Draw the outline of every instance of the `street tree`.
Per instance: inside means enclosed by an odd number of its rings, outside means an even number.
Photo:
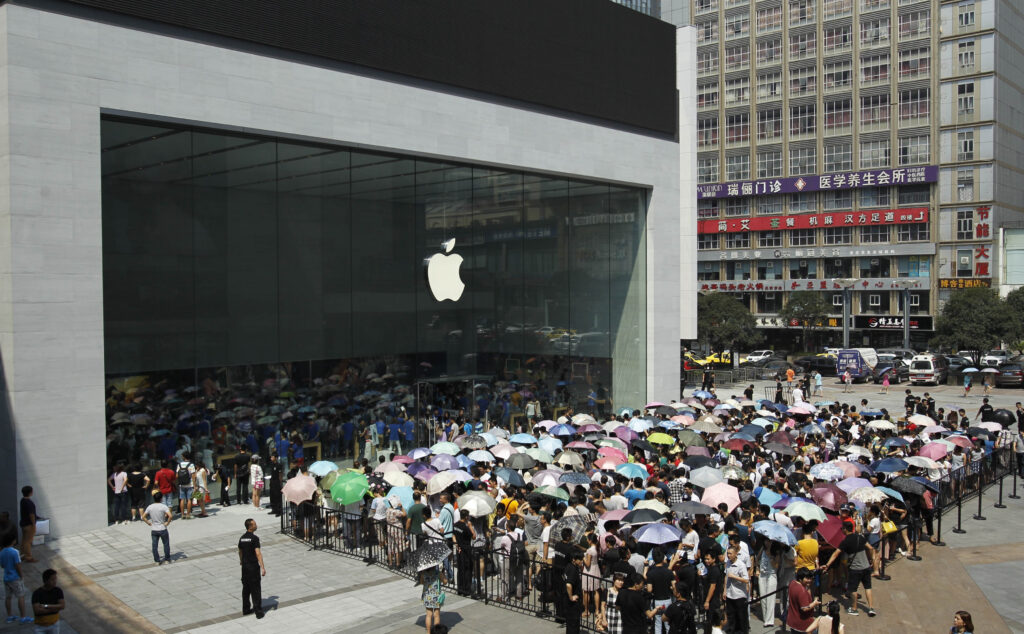
[[[788,325],[794,321],[802,327],[804,347],[809,351],[813,351],[812,337],[825,323],[830,307],[825,300],[824,293],[813,291],[798,291],[789,294],[788,301],[779,312],[779,316]]]
[[[935,334],[929,342],[932,347],[943,347],[952,351],[963,350],[972,350],[974,357],[973,361],[976,365],[980,363],[980,356],[986,351],[996,347],[1008,336],[1013,334],[1017,320],[1008,303],[1002,300],[994,289],[981,287],[954,291],[941,309],[935,325]]]
[[[733,353],[732,359],[738,359],[737,352],[739,348],[747,348],[758,345],[763,339],[762,333],[757,329],[755,320],[748,309],[734,295],[727,293],[712,292],[698,295],[698,338],[720,351],[728,349]]]
[[[1009,292],[1004,300],[1009,310],[1013,320],[1011,331],[1007,335],[1006,340],[1012,349],[1019,351],[1024,350],[1024,286]]]

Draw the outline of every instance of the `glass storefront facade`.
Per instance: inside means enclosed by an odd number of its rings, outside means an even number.
[[[504,415],[523,406],[516,394],[533,393],[545,402],[545,418],[561,405],[587,409],[642,406],[646,388],[647,286],[645,227],[648,192],[644,189],[205,128],[105,117],[102,124],[103,257],[105,360],[108,383],[120,389],[175,389],[173,401],[212,401],[240,387],[273,381],[307,391],[333,385],[347,403],[368,392],[410,405],[418,393],[435,405],[463,407],[487,393],[489,404],[511,398]],[[460,273],[466,289],[458,301],[437,301],[427,285],[425,261],[450,240],[464,261]]]

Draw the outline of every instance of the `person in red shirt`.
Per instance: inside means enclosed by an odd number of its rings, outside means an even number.
[[[789,605],[786,624],[795,631],[806,632],[811,628],[815,621],[814,612],[820,603],[818,599],[813,599],[809,589],[813,578],[813,571],[806,569],[799,569],[796,575],[796,579],[789,583]]]
[[[173,508],[173,494],[177,488],[176,474],[170,467],[170,461],[165,460],[161,469],[157,471],[154,477],[154,483],[162,494],[164,502],[168,507]]]

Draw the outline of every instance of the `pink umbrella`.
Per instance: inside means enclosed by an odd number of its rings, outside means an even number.
[[[716,435],[714,439],[717,442],[723,442],[728,440],[732,437],[732,432],[723,432]]]
[[[429,481],[432,477],[439,472],[432,468],[430,468],[419,470],[415,475],[415,478],[425,482]]]
[[[800,404],[799,405],[792,406],[787,409],[787,413],[811,414],[815,413],[814,412],[813,408],[807,405]]]
[[[546,486],[552,486],[557,487],[560,483],[561,471],[549,470],[544,470],[536,472],[532,477],[531,482],[535,487]]]
[[[926,427],[922,430],[928,434],[940,433],[946,431],[946,428],[940,426],[934,425]]]
[[[605,446],[598,449],[598,456],[617,458],[624,462],[626,462],[628,458],[624,452],[614,447]]]
[[[664,406],[664,403],[653,401],[648,403],[645,407],[645,409],[657,408],[658,407]]]
[[[616,521],[620,520],[631,511],[628,509],[617,509],[619,510],[608,511],[601,515],[599,519],[605,521]]]
[[[686,415],[675,415],[670,418],[671,421],[687,426],[691,425],[695,422],[692,416]]]
[[[844,477],[849,478],[853,478],[858,476],[862,473],[862,469],[848,461],[842,460],[835,460],[828,463],[837,467],[843,471]]]
[[[615,457],[603,457],[594,462],[595,467],[600,470],[614,470],[615,467],[626,462],[626,460]]]
[[[617,427],[613,432],[614,435],[623,441],[628,443],[635,439],[639,437],[637,433],[631,429],[627,427]]]
[[[588,442],[584,441],[573,441],[566,446],[567,448],[578,449],[582,449],[593,450],[597,448],[594,445]]]
[[[720,404],[720,401],[719,401],[715,399],[708,399],[704,401],[704,405],[709,408],[712,408]]]
[[[397,462],[386,462],[378,465],[373,471],[375,473],[404,472],[408,469],[405,464]]]
[[[717,508],[718,504],[723,503],[727,505],[729,512],[736,508],[740,503],[739,494],[737,488],[724,482],[719,482],[705,489],[704,493],[701,497],[701,503],[705,504],[713,508]]]
[[[406,455],[397,455],[392,458],[392,462],[397,463],[405,464],[407,465],[415,462],[414,459]]]
[[[536,424],[535,426],[541,427],[548,430],[558,424],[556,421],[548,420],[543,420]]]
[[[686,455],[691,456],[697,455],[709,457],[710,459],[710,454],[709,450],[705,447],[701,446],[689,446],[685,451]]]
[[[982,422],[978,424],[978,427],[988,430],[997,434],[1003,430],[1003,426],[999,423],[995,422],[988,421],[990,422]]]
[[[577,428],[577,433],[603,433],[603,429],[598,425],[592,423],[588,423]]]
[[[499,457],[505,460],[514,453],[517,453],[515,449],[508,443],[499,443],[490,449],[492,455]]]
[[[312,476],[299,474],[297,476],[289,479],[282,488],[282,494],[285,500],[292,502],[300,502],[311,499],[317,488],[317,484],[315,480]]]
[[[942,460],[948,453],[948,447],[941,443],[930,443],[925,445],[918,451],[918,455],[935,460]]]
[[[956,435],[952,435],[945,438],[945,440],[954,444],[958,445],[963,448],[968,449],[973,447],[973,442],[968,438],[964,436]]]

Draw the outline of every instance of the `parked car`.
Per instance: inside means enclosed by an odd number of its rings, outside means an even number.
[[[998,366],[999,373],[995,377],[995,385],[998,387],[1024,387],[1024,364],[1020,363],[1003,363]]]
[[[974,367],[973,361],[971,359],[955,355],[947,355],[945,358],[948,364],[948,369],[949,375],[960,378],[963,373],[962,371],[966,368]]]
[[[913,384],[919,384],[932,383],[939,385],[945,383],[948,373],[948,363],[943,355],[923,354],[914,356],[911,361],[910,372],[910,379]]]
[[[1011,355],[1007,350],[997,350],[991,350],[985,354],[981,360],[981,364],[984,366],[996,367],[1008,361]]]
[[[803,368],[797,365],[790,363],[783,359],[771,359],[758,366],[763,370],[763,376],[770,378],[780,373],[784,376],[787,370],[791,368],[794,370],[795,374],[799,375],[804,372]]]
[[[877,350],[879,354],[888,354],[893,355],[901,360],[905,365],[909,366],[912,359],[917,353],[913,350],[902,348],[885,348]]]
[[[896,384],[908,381],[910,375],[909,366],[903,362],[902,358],[892,354],[878,354],[878,362],[872,371],[872,380],[877,384],[881,384],[885,376],[888,376],[890,384]]]
[[[704,365],[728,365],[732,363],[731,351],[726,350],[718,353],[712,353],[700,361]]]
[[[835,357],[827,356],[815,356],[801,357],[793,362],[802,368],[804,372],[817,371],[823,376],[837,376]]]
[[[775,355],[774,351],[770,350],[755,350],[750,353],[746,356],[745,360],[749,362],[772,359]]]

